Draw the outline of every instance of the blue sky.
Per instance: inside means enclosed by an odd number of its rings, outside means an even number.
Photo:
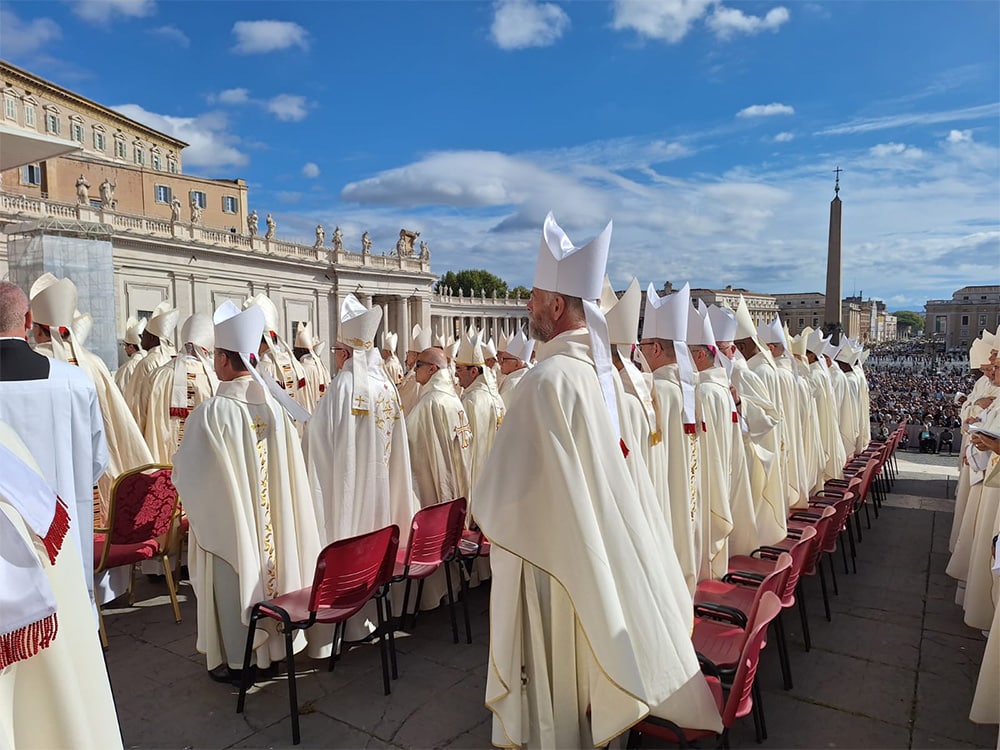
[[[31,3],[6,1],[0,11],[0,49],[4,58],[193,144],[183,153],[186,173],[248,180],[251,209],[276,215],[279,237],[312,242],[314,225],[341,226],[348,246],[359,250],[361,232],[369,229],[377,250],[392,248],[401,226],[421,231],[430,248],[435,272],[484,267],[512,283],[530,285],[544,216],[550,208],[578,245],[615,220],[608,271],[619,288],[631,279],[718,287],[731,284],[765,292],[823,291],[832,170],[840,165],[844,220],[844,289],[884,299],[892,309],[915,309],[966,284],[1000,282],[1000,2],[717,2],[702,0],[427,2],[174,2],[159,0]]]

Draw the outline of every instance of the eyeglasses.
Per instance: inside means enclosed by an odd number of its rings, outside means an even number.
[[[432,363],[418,360],[417,362],[416,360],[414,367],[416,368],[428,366],[437,366]]]

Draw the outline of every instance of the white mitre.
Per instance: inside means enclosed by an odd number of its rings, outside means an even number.
[[[126,324],[124,339],[124,343],[136,346],[141,348],[141,340],[142,334],[146,327],[148,320],[144,317],[138,320],[133,317],[129,317]]]
[[[461,338],[458,349],[454,355],[455,364],[462,366],[474,366],[485,367],[485,357],[480,338],[474,327],[470,327],[465,336]]]
[[[651,282],[647,289],[642,339],[654,338],[672,341],[677,362],[683,397],[684,422],[688,431],[695,423],[695,399],[694,392],[696,376],[692,359],[685,343],[687,335],[687,320],[691,310],[690,295],[690,287],[687,282],[676,292],[659,297]]]
[[[371,389],[369,381],[369,373],[374,365],[382,366],[381,355],[375,347],[375,336],[381,322],[383,312],[381,306],[376,306],[371,309],[366,308],[353,294],[349,294],[344,300],[341,306],[338,339],[342,344],[350,347],[354,350],[351,360],[353,379],[353,392],[351,404],[351,413],[356,416],[369,414],[371,410]]]
[[[418,352],[423,350],[419,348],[420,341],[420,337],[423,331],[423,327],[419,324],[414,324],[411,330],[408,343],[408,351]]]
[[[860,353],[857,362],[858,366],[863,366],[868,359],[871,353],[871,349],[863,349]]]
[[[700,300],[696,300],[693,310],[689,310],[685,343],[689,346],[696,345],[715,347],[716,339],[707,310]]]
[[[432,329],[428,327],[420,330],[415,333],[411,341],[411,350],[418,353],[435,346]],[[415,326],[417,329],[419,326]]]
[[[66,361],[76,358],[71,344],[63,340],[62,331],[71,332],[78,299],[78,292],[74,283],[68,278],[59,279],[49,273],[45,273],[31,287],[30,306],[33,322],[50,328],[51,348],[55,359]]]
[[[842,344],[834,359],[839,362],[852,366],[856,362],[859,351],[851,342],[850,340],[845,340]]]
[[[616,348],[622,366],[621,373],[622,379],[627,382],[642,405],[647,421],[652,445],[660,442],[661,434],[658,428],[657,409],[655,403],[655,395],[651,390],[648,383],[632,360],[633,349],[638,339],[639,317],[642,295],[638,280],[634,277],[620,298],[615,293],[609,278],[605,276],[601,299],[601,308],[606,317],[611,346]],[[635,349],[645,369],[649,369],[639,350]]]
[[[492,337],[489,340],[482,344],[483,350],[484,359],[496,359],[498,352],[498,348]]]
[[[771,322],[766,324],[762,323],[757,326],[757,335],[759,340],[766,345],[775,344],[781,345],[787,353],[789,346],[781,321],[780,316],[776,316]]]
[[[969,357],[970,369],[979,369],[989,362],[991,351],[989,343],[982,338],[977,338],[972,343],[969,353]]]
[[[179,321],[180,313],[178,309],[172,307],[168,301],[163,301],[155,307],[149,320],[146,326],[147,331],[168,343],[169,338],[173,333]]]
[[[513,336],[508,335],[506,331],[502,331],[500,335],[499,340],[497,344],[497,352],[506,352],[509,344]]]
[[[596,302],[600,298],[610,245],[613,224],[610,220],[602,232],[590,242],[579,247],[574,245],[549,211],[544,222],[533,288],[582,299],[587,327],[590,337],[591,351],[615,436],[620,439],[620,427],[606,320]]]
[[[304,321],[297,324],[294,344],[294,348],[308,349],[312,353],[316,343],[311,334],[310,326],[308,322]]]
[[[191,353],[201,365],[205,374],[213,385],[213,392],[216,378],[213,363],[208,359],[215,347],[215,330],[213,319],[205,313],[195,313],[187,318],[180,327],[180,342],[182,346],[191,343],[194,349]],[[174,373],[170,409],[187,410],[187,371],[186,358],[179,354],[173,361]]]
[[[398,342],[398,335],[392,332],[384,331],[381,335],[380,349],[395,352]]]
[[[735,312],[729,308],[720,307],[714,304],[708,307],[708,315],[717,342],[723,341],[732,342],[736,340],[738,323]]]
[[[531,354],[535,344],[535,340],[527,337],[522,326],[513,336],[508,339],[505,349],[505,353],[526,363],[530,363]]]
[[[278,311],[273,301],[265,294],[261,292],[245,300],[243,304],[244,311],[251,306],[256,306],[260,308],[264,315],[265,324],[263,330],[271,332],[277,332],[278,326]]]
[[[792,337],[790,342],[792,354],[802,358],[804,360],[806,356],[808,337],[814,330],[807,326],[798,336]]]

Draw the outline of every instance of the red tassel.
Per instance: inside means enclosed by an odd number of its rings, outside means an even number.
[[[693,423],[691,424],[684,424],[684,430],[685,434],[692,435],[696,433],[696,427]]]
[[[58,628],[58,622],[56,612],[43,619],[8,633],[0,636],[0,670],[4,669],[11,664],[28,659],[49,646],[56,636]]]
[[[319,387],[319,391],[320,393],[324,393],[326,389],[326,388],[325,384],[321,384]]]
[[[623,457],[627,458],[630,452],[627,446],[622,438],[620,438],[620,447],[623,454]]]
[[[42,540],[49,557],[50,563],[54,564],[70,527],[70,518],[67,508],[61,499],[57,496],[56,508],[53,520],[45,536]]]
[[[298,382],[298,386],[297,384],[298,389],[304,389],[306,386],[306,382],[305,378],[301,378]]]
[[[190,414],[191,410],[185,407],[171,407],[169,411],[169,416],[183,419],[187,418]]]
[[[734,410],[732,413],[732,422],[734,423],[738,423],[738,413]]]
[[[707,433],[707,426],[705,422],[703,421],[701,424],[702,432]]]

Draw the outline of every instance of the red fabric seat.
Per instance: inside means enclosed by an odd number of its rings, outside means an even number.
[[[262,618],[278,620],[285,639],[293,744],[300,743],[299,716],[295,678],[295,660],[293,638],[296,630],[306,630],[316,623],[335,624],[334,649],[330,659],[330,670],[334,668],[342,638],[345,621],[356,614],[374,597],[376,604],[379,642],[385,695],[391,692],[387,655],[390,648],[393,654],[393,670],[395,674],[395,660],[392,623],[388,613],[388,588],[399,543],[399,528],[393,525],[385,528],[328,544],[319,554],[311,587],[285,593],[266,601],[258,602],[252,607],[243,664],[243,678],[237,702],[237,713],[243,713],[247,691],[250,687],[251,667],[256,628]]]
[[[149,540],[133,544],[110,544],[105,564],[105,568],[112,568],[154,558],[160,553],[162,547],[154,540]]]

